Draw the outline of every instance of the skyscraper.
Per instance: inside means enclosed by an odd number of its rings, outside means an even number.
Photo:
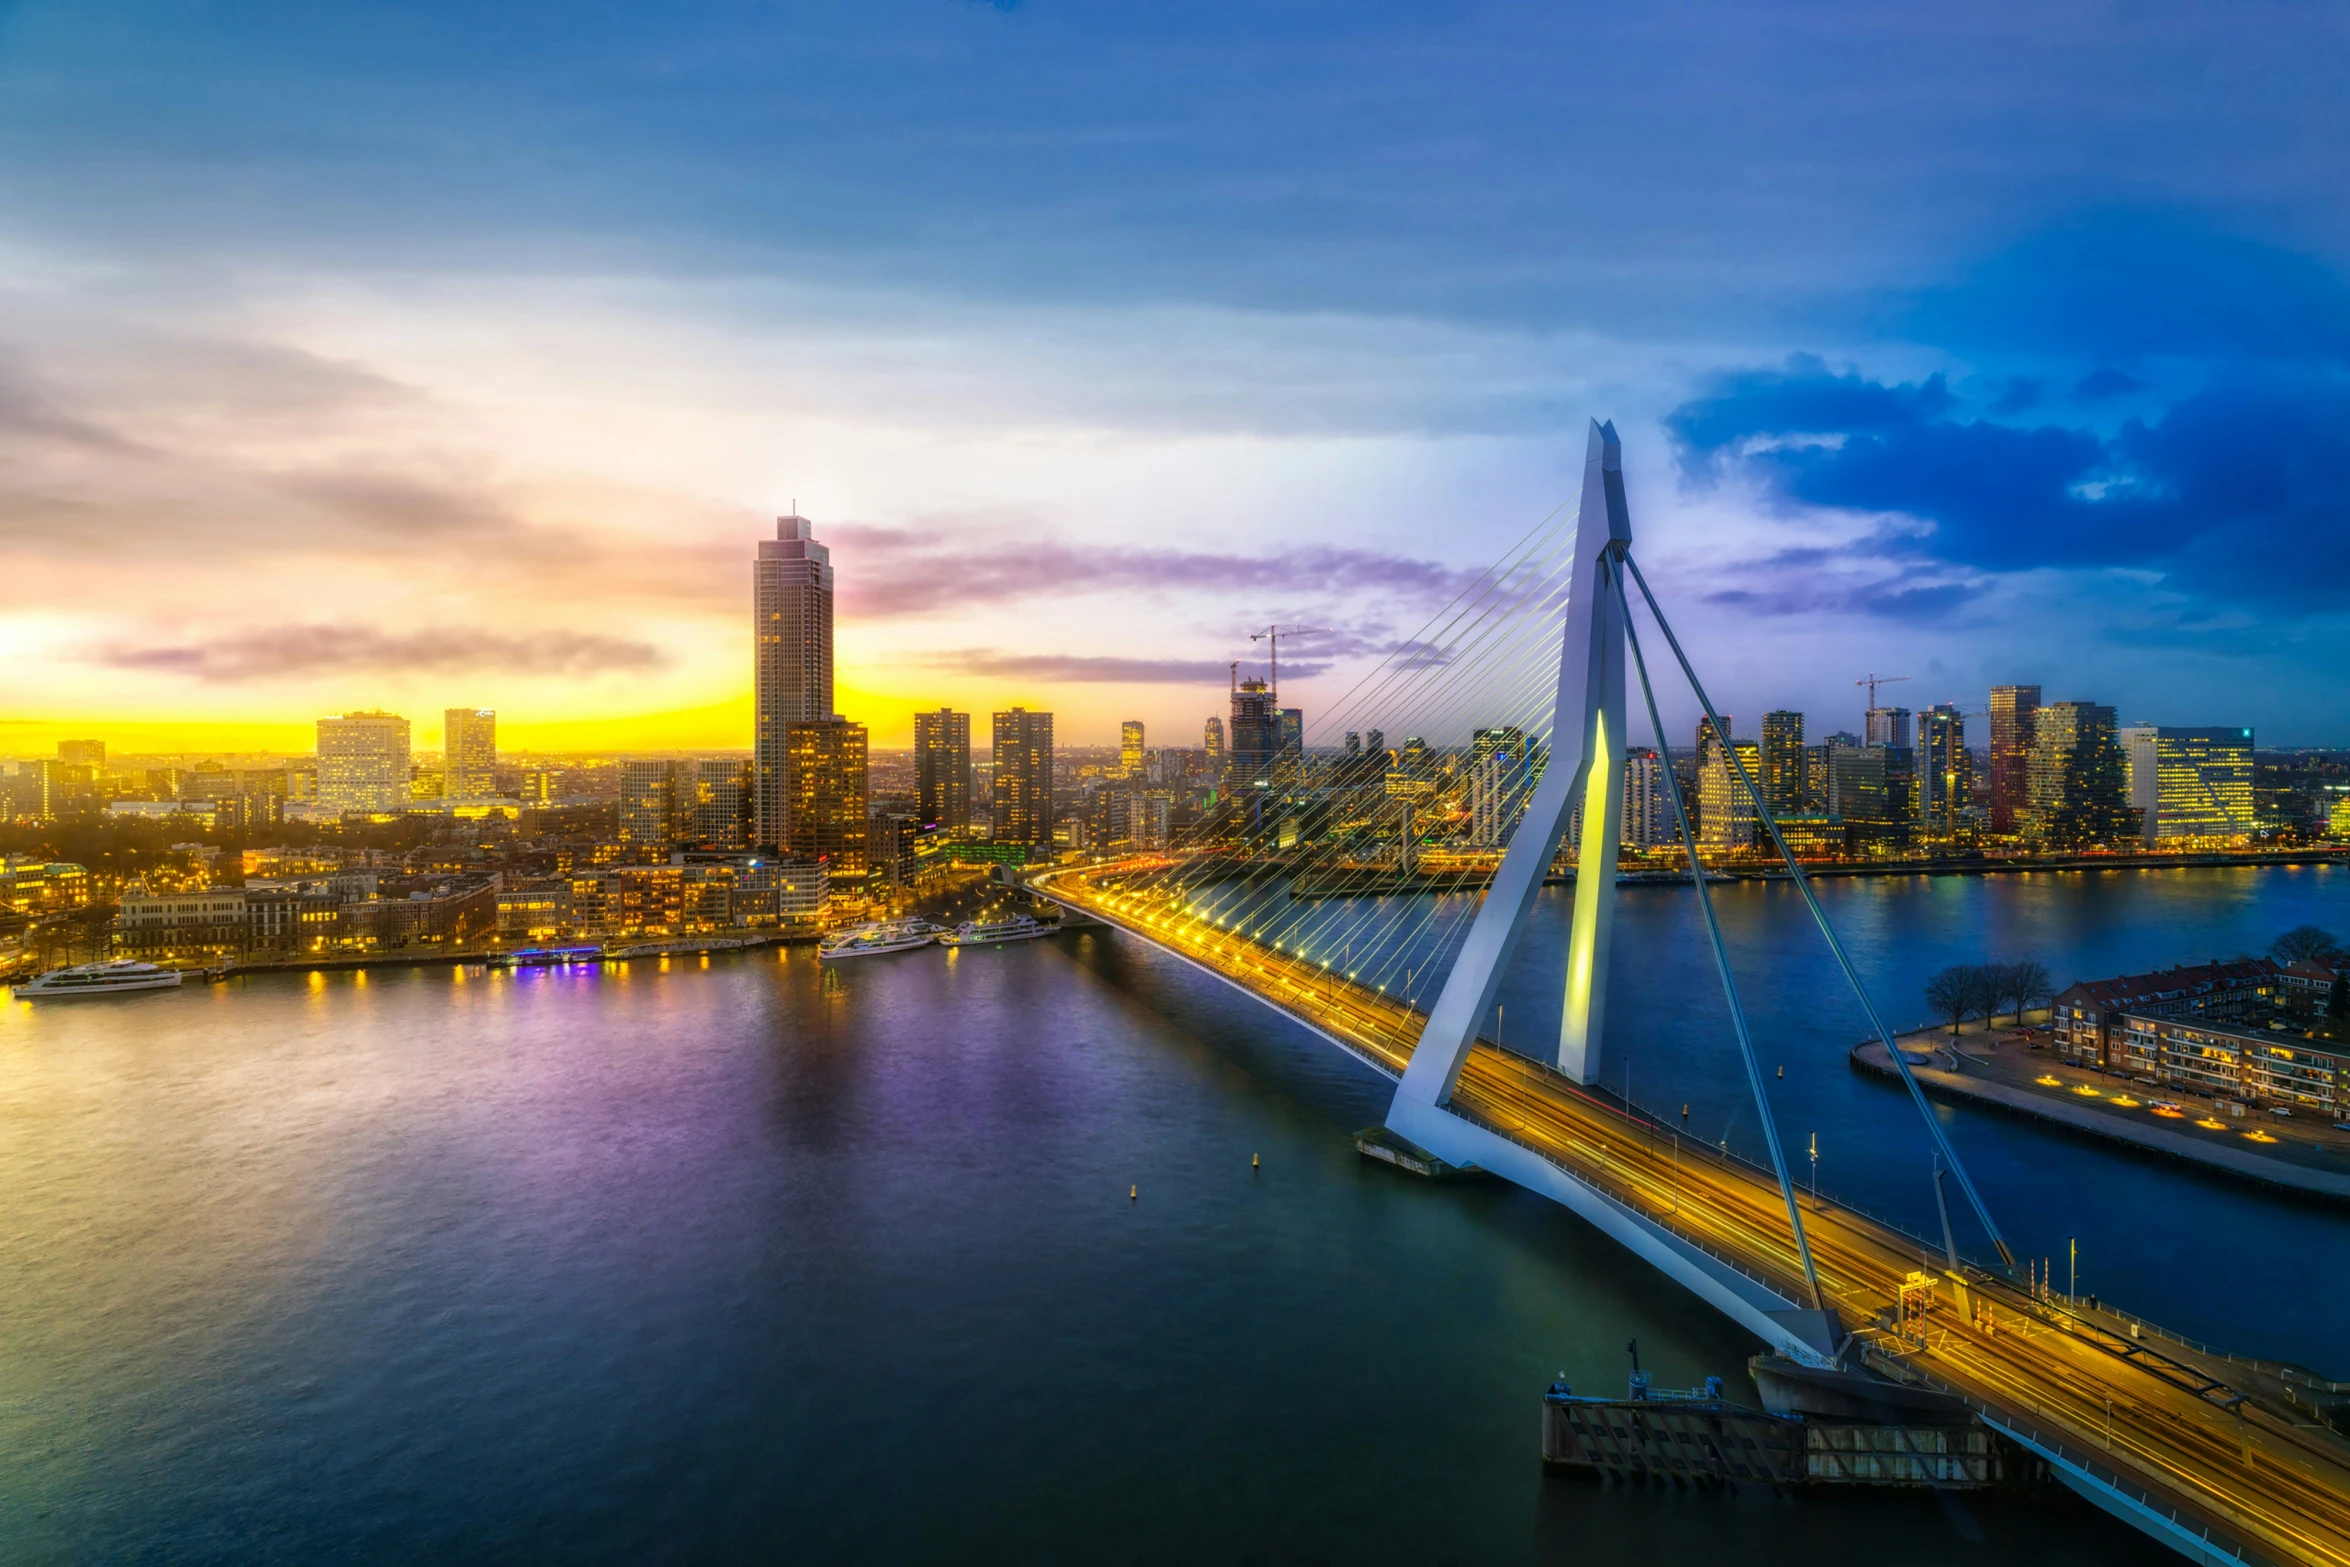
[[[1223,718],[1216,716],[1206,718],[1204,734],[1204,745],[1211,774],[1220,771],[1225,755],[1225,728]]]
[[[1230,752],[1230,788],[1248,789],[1269,777],[1279,742],[1279,721],[1272,707],[1269,689],[1263,680],[1250,679],[1238,682],[1232,689],[1230,722],[1228,731]]]
[[[1745,764],[1747,776],[1759,782],[1761,763],[1760,748],[1753,742],[1733,742],[1729,745],[1714,744],[1698,772],[1700,846],[1711,848],[1747,848],[1757,842],[1758,822],[1753,797],[1732,763],[1732,755]]]
[[[2036,708],[2028,769],[2029,801],[2023,826],[2036,843],[2045,848],[2064,849],[2140,840],[2144,831],[2142,819],[2129,807],[2126,765],[2118,741],[2112,707],[2067,701]]]
[[[853,896],[862,891],[869,866],[868,751],[866,728],[842,718],[792,721],[784,726],[787,791],[783,804],[785,839],[778,847],[792,855],[827,862],[830,887]]]
[[[1133,778],[1141,776],[1144,770],[1145,726],[1141,720],[1122,721],[1120,728],[1120,768],[1122,776]]]
[[[335,811],[374,814],[396,813],[405,810],[410,794],[410,726],[407,718],[376,710],[321,718],[316,723],[318,765],[317,803]]]
[[[1304,723],[1302,709],[1294,708],[1281,708],[1277,710],[1279,751],[1294,762],[1303,752]]]
[[[2005,834],[2016,832],[2029,798],[2029,758],[2032,747],[2034,716],[2040,701],[2041,688],[2037,685],[2004,685],[1991,688],[1989,704],[1991,824],[1993,832]]]
[[[1016,708],[993,714],[993,835],[994,841],[1049,848],[1053,840],[1054,810],[1053,773],[1053,715]]]
[[[1918,762],[1913,743],[1911,710],[1904,707],[1877,707],[1866,710],[1865,744],[1885,749],[1886,809],[1896,837],[1906,834],[1918,815]]]
[[[478,799],[495,795],[496,719],[494,710],[455,708],[444,711],[444,796],[459,799]]]
[[[915,715],[915,757],[918,823],[951,832],[966,832],[971,825],[970,789],[971,777],[969,715],[945,708]]]
[[[754,567],[754,713],[752,835],[757,847],[781,846],[788,830],[787,725],[828,720],[834,716],[833,641],[834,578],[828,548],[814,541],[811,521],[796,515],[778,519],[776,540],[759,542]]]
[[[1760,781],[1765,800],[1774,814],[1794,814],[1805,810],[1805,721],[1802,712],[1778,710],[1766,713],[1762,719],[1760,751],[1762,770]]]
[[[1965,742],[1964,717],[1957,705],[1944,703],[1918,714],[1915,758],[1918,823],[1930,836],[1947,837],[1956,830],[1960,813],[1969,803],[1972,787],[1972,759]]]

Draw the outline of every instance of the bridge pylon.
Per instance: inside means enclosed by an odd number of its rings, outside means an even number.
[[[1575,532],[1549,761],[1491,883],[1397,1091],[1397,1105],[1441,1107],[1449,1100],[1557,850],[1579,806],[1583,816],[1556,1065],[1572,1080],[1589,1085],[1600,1078],[1609,950],[1622,808],[1621,772],[1627,748],[1625,603],[1612,578],[1631,540],[1618,437],[1611,422],[1590,427],[1581,502]]]

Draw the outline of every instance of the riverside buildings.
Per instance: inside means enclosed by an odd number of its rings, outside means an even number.
[[[1759,754],[1761,767],[1760,782],[1766,802],[1775,816],[1799,813],[1806,809],[1805,719],[1802,712],[1776,709],[1763,715]]]
[[[2028,805],[2024,828],[2036,846],[2065,851],[2099,843],[2110,845],[2140,840],[2143,830],[2128,805],[2125,765],[2117,742],[2113,708],[2093,703],[2067,702],[2044,705],[2035,710],[2028,774]]]
[[[1972,759],[1965,742],[1964,715],[1955,704],[1939,704],[1917,715],[1916,777],[1917,815],[1920,828],[1931,839],[1947,840],[1956,837],[1963,812],[1969,808],[1973,782]]]
[[[2129,808],[2139,815],[2145,844],[2224,844],[2249,838],[2255,830],[2253,730],[2239,727],[2202,728],[2137,725],[2121,728],[2116,736],[2126,758]]]
[[[834,715],[833,623],[834,619],[834,577],[827,547],[814,540],[812,522],[796,514],[778,519],[776,540],[759,542],[753,570],[754,708],[751,834],[758,847],[782,845],[788,835],[788,725],[830,721]]]

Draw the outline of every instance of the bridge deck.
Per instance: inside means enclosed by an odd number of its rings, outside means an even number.
[[[1921,1333],[1903,1333],[1896,1318],[1902,1283],[1925,1265],[1919,1240],[1845,1207],[1803,1197],[1804,1220],[1828,1304],[1853,1325],[1881,1370],[1933,1383],[1966,1398],[1991,1420],[2113,1493],[2100,1503],[2165,1531],[2173,1542],[2208,1535],[2215,1559],[2350,1564],[2350,1444],[2284,1405],[2242,1395],[2203,1365],[2169,1358],[1982,1271],[1942,1272]],[[1770,1174],[1706,1147],[1534,1063],[1481,1041],[1469,1056],[1448,1110],[1515,1142],[1793,1302],[1806,1298],[1779,1191]],[[1384,1070],[1400,1076],[1426,1019],[1418,1010],[1311,963],[1191,916],[1178,896],[1131,879],[1169,863],[1155,859],[1044,873],[1038,891],[1172,951],[1267,1001]]]

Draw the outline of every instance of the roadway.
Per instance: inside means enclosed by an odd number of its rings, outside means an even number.
[[[1953,1391],[1997,1423],[2182,1524],[2265,1560],[2350,1565],[2350,1444],[2283,1402],[2231,1384],[2215,1361],[2127,1337],[2119,1318],[2070,1310],[2064,1301],[1970,1267],[1953,1272],[1926,1260],[1920,1240],[1836,1203],[1799,1196],[1824,1295],[1879,1371]],[[1480,1040],[1465,1064],[1448,1109],[1509,1138],[1798,1304],[1809,1301],[1774,1178],[1524,1058]],[[1156,857],[1044,873],[1036,882],[1047,895],[1170,950],[1274,1004],[1386,1072],[1401,1076],[1426,1018],[1407,1003],[1191,914],[1179,891],[1152,887],[1148,875],[1172,863]],[[1931,1284],[1921,1327],[1901,1323],[1900,1294],[1922,1271]]]

